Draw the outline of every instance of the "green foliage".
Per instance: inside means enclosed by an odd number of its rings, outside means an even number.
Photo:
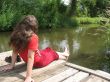
[[[97,5],[96,6],[98,10],[97,13],[97,15],[107,17],[110,17],[110,15],[108,16],[106,10],[108,10],[106,9],[110,7],[110,0],[97,0]]]
[[[69,24],[72,22],[71,17],[69,17],[65,14],[67,14],[67,6],[66,6],[63,4],[62,4],[60,0],[44,0],[46,1],[41,0],[40,4],[41,2],[41,4],[35,15],[35,17],[36,15],[38,19],[41,27],[43,28],[48,27],[46,28],[51,28],[64,27],[68,26],[69,27],[73,27],[73,24]]]
[[[88,17],[78,17],[77,20],[79,24],[106,24],[107,21],[109,21],[109,19],[100,17],[96,17],[92,18]],[[101,22],[104,21],[104,23]]]
[[[94,8],[96,4],[96,0],[79,0],[77,4],[77,15],[79,16],[83,15],[84,16],[91,16],[92,13],[91,10],[93,11]]]
[[[39,22],[39,27],[42,28],[50,28],[67,27],[72,27],[76,26],[80,23],[88,24],[91,23],[99,23],[100,21],[100,19],[94,18],[95,19],[85,18],[86,19],[82,18],[78,19],[74,18],[77,16],[80,17],[98,17],[96,16],[102,17],[106,16],[105,11],[106,7],[108,7],[110,2],[108,1],[110,0],[72,0],[69,5],[65,5],[60,1],[62,0],[0,0],[0,30],[4,31],[5,30],[12,30],[12,26],[13,28],[19,20],[25,15],[35,15],[37,18]],[[70,17],[75,16],[72,18]],[[78,23],[77,21],[78,20]]]
[[[0,8],[0,29],[3,30],[7,30],[12,29],[12,28],[17,22],[18,21],[19,21],[22,16],[27,15],[35,15],[37,18],[39,22],[39,27],[42,28],[53,28],[70,26],[72,27],[77,24],[72,24],[75,22],[72,22],[71,17],[69,17],[66,15],[67,11],[68,7],[67,9],[68,6],[64,5],[60,0],[10,0],[12,1],[8,0],[3,0],[5,1],[1,1]]]
[[[2,31],[11,29],[9,28],[12,24],[14,19],[14,17],[16,13],[17,12],[15,12],[12,10],[10,9],[13,7],[10,6],[9,8],[4,2],[1,8],[0,17],[0,30]]]
[[[90,16],[91,17],[102,16],[100,17],[104,16],[105,18],[106,14],[105,16],[106,12],[105,11],[108,6],[109,8],[110,2],[109,0],[78,0],[77,5],[77,12],[76,10],[77,16]]]

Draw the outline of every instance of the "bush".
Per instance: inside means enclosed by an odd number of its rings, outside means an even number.
[[[0,31],[10,30],[10,26],[11,28],[13,21],[14,23],[13,19],[14,21],[14,17],[16,13],[15,11],[11,10],[11,6],[9,7],[6,6],[8,5],[3,4],[2,9],[0,13]]]
[[[62,4],[60,0],[11,0],[13,1],[7,0],[5,0],[0,3],[0,30],[4,31],[7,30],[12,30],[12,27],[19,21],[22,16],[27,15],[35,15],[37,18],[38,19],[40,28],[52,28],[63,27],[67,27],[71,26],[72,27],[76,25],[75,23],[74,25],[75,19],[73,23],[71,19],[71,18],[66,15],[67,8],[68,7],[63,4]]]

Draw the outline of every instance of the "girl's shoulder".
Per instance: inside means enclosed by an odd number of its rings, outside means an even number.
[[[39,40],[38,35],[36,34],[32,34],[32,35],[29,40],[29,43],[32,43]]]
[[[32,35],[29,41],[28,46],[29,49],[36,50],[38,49],[38,42],[39,44],[38,36],[36,34],[32,34]]]
[[[36,38],[38,39],[38,35],[36,34],[32,34],[31,39]]]

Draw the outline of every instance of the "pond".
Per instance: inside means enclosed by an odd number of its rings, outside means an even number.
[[[68,47],[70,52],[70,56],[68,61],[72,63],[74,63],[83,66],[93,69],[97,70],[97,69],[105,71],[110,73],[110,59],[106,57],[105,53],[107,49],[107,44],[106,39],[109,37],[106,34],[106,32],[107,28],[103,27],[95,27],[91,26],[89,29],[88,26],[82,26],[76,29],[70,28],[60,28],[53,30],[45,30],[39,31],[38,36],[39,34],[40,41],[39,48],[42,49],[43,49],[49,46],[50,48],[51,46],[54,50],[63,52],[64,51],[64,47],[66,46]],[[0,52],[11,50],[11,49],[8,45],[9,38],[10,36],[10,32],[1,32],[0,35]]]

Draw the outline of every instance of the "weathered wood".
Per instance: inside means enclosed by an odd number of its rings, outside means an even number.
[[[79,72],[74,75],[70,77],[63,81],[64,82],[80,82],[85,79],[89,76],[89,74],[84,72]]]
[[[72,75],[73,75],[78,72],[78,70],[71,68],[69,68],[69,69],[63,72],[61,72],[61,73],[54,76],[50,78],[43,81],[41,82],[59,82],[67,78]]]
[[[91,69],[86,68],[81,66],[75,65],[77,64],[66,63],[66,66],[68,66],[81,71],[92,74],[96,76],[100,77],[109,81],[110,81],[110,77],[104,77],[106,76],[99,74],[101,73],[98,73],[95,71]]]
[[[9,64],[9,63],[5,61],[6,56],[7,57],[10,57],[12,55],[12,51],[6,51],[8,52],[4,52],[0,53],[0,66],[6,65]],[[23,63],[22,59],[21,60]],[[17,63],[19,63],[18,61]],[[11,61],[11,60],[10,59],[10,61]]]
[[[63,65],[60,65],[60,66],[53,68],[44,72],[40,74],[35,73],[32,77],[33,78],[35,82],[40,82],[53,76],[61,72],[63,72],[69,68]],[[21,79],[18,80],[14,82],[23,82],[23,80]]]
[[[99,70],[97,70],[95,71],[101,75],[105,76],[106,77],[110,77],[110,74],[106,72]]]
[[[65,64],[65,61],[61,60],[59,60],[52,62],[52,63],[45,67],[41,68],[33,69],[33,72],[32,77],[35,81],[36,82],[110,82],[110,74],[99,70],[94,71],[96,70],[89,69],[81,66],[79,66],[74,64],[68,63]],[[23,82],[25,77],[26,71],[26,65],[23,61],[21,62],[16,64],[16,66],[14,70],[12,71],[5,72],[1,71],[0,72],[0,82]],[[4,67],[1,66],[8,64],[8,63],[4,61],[5,59],[5,57],[11,56],[12,51],[10,51],[6,52],[0,53],[0,70]]]
[[[89,78],[81,82],[110,82],[99,77],[93,75],[92,74]]]
[[[15,64],[16,66],[14,68],[13,71],[15,71],[15,69],[20,69],[20,68],[25,67],[26,64],[25,64],[25,62],[22,61],[22,62],[20,62]],[[0,75],[7,73],[7,71],[6,72],[2,71],[2,68],[6,67],[6,65],[0,66]],[[1,73],[3,73],[1,74]],[[8,65],[8,64],[7,64]],[[8,71],[9,72],[9,71]],[[11,72],[11,71],[10,72]]]
[[[0,82],[9,82],[10,79],[10,82],[14,82],[17,81],[17,80],[22,79],[24,80],[25,77],[26,71],[19,71],[20,69],[16,70],[16,72],[11,72],[11,74],[7,75],[6,74],[2,76],[0,76]],[[42,68],[35,69],[33,70],[33,75],[32,76],[35,74],[38,74],[38,75],[48,70],[58,67],[59,65],[61,65],[65,63],[65,61],[59,60],[58,61],[55,61],[48,65],[48,66]],[[22,69],[22,68],[21,69]]]
[[[12,52],[13,51],[8,51],[0,53],[0,60],[5,60],[5,57],[11,56]]]
[[[6,51],[8,52],[4,52],[0,53],[0,66],[2,66],[7,64],[9,63],[5,62],[5,58],[9,56],[11,56],[12,51]]]

